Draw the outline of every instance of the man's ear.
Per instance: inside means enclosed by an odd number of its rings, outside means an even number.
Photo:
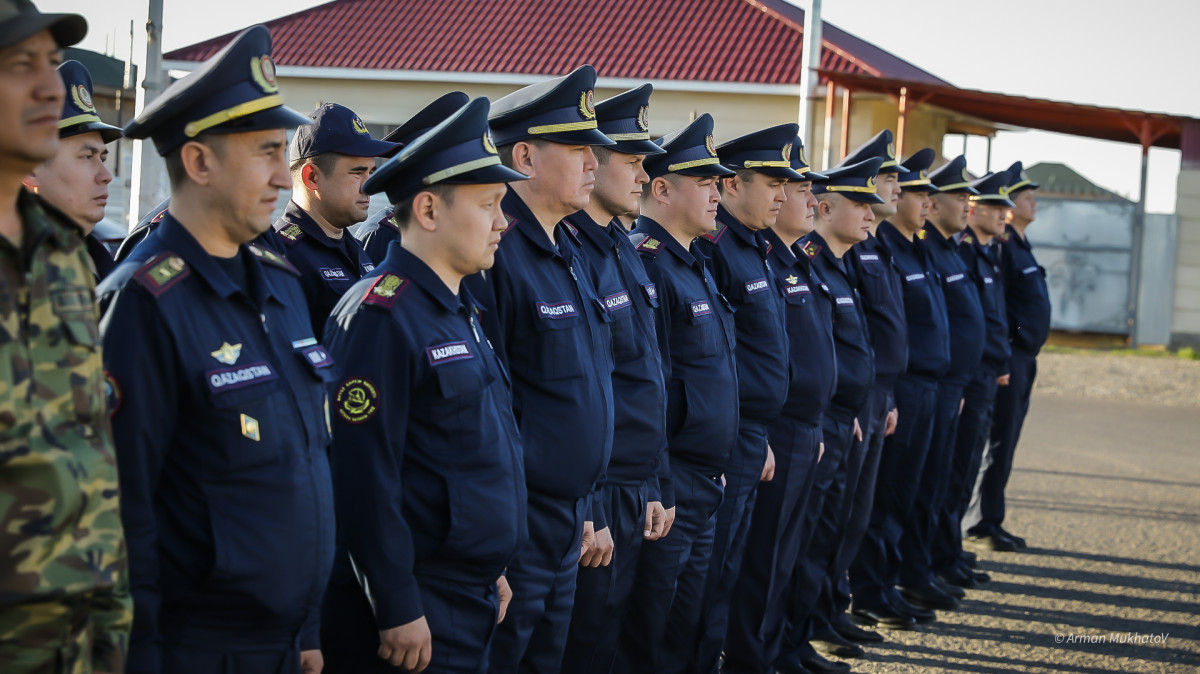
[[[436,222],[436,210],[439,205],[438,200],[434,194],[428,191],[424,191],[417,194],[413,199],[412,205],[413,211],[411,220],[416,222],[417,226],[426,231],[435,231],[437,227]]]
[[[669,204],[673,195],[674,185],[664,177],[660,176],[653,179],[651,185],[651,195],[657,201],[664,204]]]
[[[526,141],[519,141],[512,146],[512,168],[519,172],[531,177],[536,177],[535,165],[537,149],[535,145]]]
[[[213,148],[204,143],[189,141],[180,148],[180,161],[189,179],[198,184],[206,186],[211,184],[217,162],[217,157]]]
[[[314,163],[307,163],[301,169],[300,175],[302,183],[307,190],[315,191],[319,189],[319,183],[320,171]]]

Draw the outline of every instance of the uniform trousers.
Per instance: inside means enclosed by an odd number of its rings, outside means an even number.
[[[1004,494],[1011,471],[1014,453],[1028,409],[1037,370],[1036,355],[1014,347],[1010,365],[1010,382],[1008,386],[999,387],[997,391],[989,440],[983,455],[980,471],[963,525],[964,530],[973,535],[990,535],[1001,527],[1006,513],[1006,507]]]
[[[609,566],[579,567],[574,605],[562,669],[565,674],[581,673],[606,674],[613,671],[623,614],[632,591],[639,557],[642,547],[648,492],[647,484],[609,484],[602,485],[600,496],[607,505],[607,520],[614,542],[613,554]]]
[[[822,433],[821,426],[782,416],[768,427],[768,436],[777,461],[773,480],[759,485],[747,539],[746,552],[732,595],[725,645],[725,670],[769,673],[782,648],[786,624],[789,588],[804,539],[805,511],[815,478]]]
[[[893,593],[899,570],[899,544],[912,504],[932,438],[933,428],[932,420],[937,397],[937,383],[931,378],[907,374],[897,380],[894,391],[898,420],[896,432],[884,440],[871,516],[858,553],[850,566],[849,577],[855,607],[872,608],[887,604],[886,595]]]
[[[737,443],[725,475],[726,481],[723,499],[717,514],[714,548],[710,563],[702,608],[699,645],[688,670],[697,674],[717,672],[728,626],[731,595],[741,567],[746,549],[747,536],[752,523],[757,490],[760,486],[768,445],[767,423],[749,420],[744,415],[739,424]]]
[[[513,672],[550,673],[561,669],[573,607],[583,528],[591,496],[569,501],[529,490],[527,511],[529,538],[518,551],[505,574],[514,596],[508,608],[505,621],[498,627],[490,654],[491,672],[502,674]]]
[[[974,373],[964,392],[964,404],[955,439],[952,473],[940,512],[931,547],[933,569],[937,574],[957,565],[962,548],[961,520],[968,506],[991,424],[991,412],[997,389],[997,374],[993,368],[981,365]]]
[[[715,538],[716,513],[722,500],[723,490],[720,473],[698,468],[678,458],[671,458],[671,469],[676,495],[676,519],[668,535],[656,541],[644,541],[638,562],[633,592],[625,613],[615,670],[622,673],[643,672],[650,674],[686,672],[690,656],[696,650],[704,587]]]
[[[933,574],[931,554],[932,539],[952,470],[954,444],[965,383],[941,379],[937,386],[937,396],[933,422],[933,434],[911,511],[899,544],[901,563],[898,576],[899,584],[909,586],[923,586],[931,583]]]

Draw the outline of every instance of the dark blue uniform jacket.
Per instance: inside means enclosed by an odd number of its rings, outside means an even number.
[[[986,332],[982,363],[998,375],[1007,374],[1011,353],[1003,284],[1000,277],[1000,269],[995,258],[999,250],[998,242],[992,241],[986,246],[981,246],[975,233],[969,228],[959,239],[958,253],[967,266],[980,294],[986,322]]]
[[[741,223],[719,205],[715,229],[696,240],[697,247],[711,259],[712,273],[718,288],[733,305],[737,342],[736,355],[741,419],[767,423],[778,417],[788,390],[787,337],[782,296],[766,255],[767,246],[761,235]]]
[[[314,336],[296,273],[282,257],[253,245],[240,248],[246,266],[247,288],[239,288],[170,214],[97,289],[107,310],[101,323],[121,481],[122,514],[129,551],[131,585],[136,607],[129,671],[158,671],[158,644],[245,650],[318,647],[318,616],[333,557],[333,498],[327,454],[330,439],[326,387],[331,358]]]
[[[900,273],[896,267],[887,248],[880,244],[879,239],[869,234],[866,240],[856,244],[850,249],[845,258],[852,271],[867,318],[872,345],[875,354],[876,382],[881,385],[890,387],[898,376],[906,372],[908,361],[908,337]]]
[[[916,244],[917,239],[910,241],[891,223],[885,220],[877,227],[877,235],[883,245],[887,247],[897,268],[900,272],[909,340],[908,373],[934,379],[943,376],[950,367],[950,344],[949,321],[939,275],[933,268],[926,251]]]
[[[832,405],[845,414],[856,416],[865,404],[875,379],[874,366],[874,355],[868,332],[867,321],[860,297],[844,265],[844,260],[835,257],[820,234],[814,231],[799,240],[796,245],[811,261],[815,274],[828,290],[833,302],[832,316],[837,364],[837,383]]]
[[[281,218],[273,224],[273,232],[266,235],[275,251],[284,255],[300,273],[300,281],[303,288],[315,334],[322,334],[326,320],[333,308],[350,287],[375,267],[363,251],[357,240],[344,231],[341,239],[331,239],[312,217],[294,202],[289,202]]]
[[[762,233],[768,245],[773,273],[784,298],[788,343],[789,384],[787,397],[782,410],[783,415],[819,426],[824,412],[832,400],[837,385],[837,363],[833,332],[833,299],[812,268],[812,262],[799,246],[787,248],[772,229]]]
[[[1039,265],[1033,253],[1031,244],[1009,225],[1001,239],[1000,262],[1005,285],[1010,340],[1014,348],[1036,355],[1048,337],[1050,328],[1051,308],[1044,268]]]
[[[592,283],[612,320],[610,324],[614,365],[613,381],[614,415],[613,447],[605,478],[608,483],[637,485],[650,480],[650,500],[660,499],[657,479],[652,479],[666,459],[666,395],[662,363],[655,326],[655,316],[659,305],[656,290],[627,234],[616,220],[601,227],[583,210],[567,218],[567,222],[576,228]]]
[[[431,577],[469,584],[490,583],[499,578],[526,534],[526,496],[521,442],[513,414],[506,375],[478,323],[475,304],[464,289],[457,297],[426,264],[395,242],[380,268],[355,285],[337,306],[326,327],[325,340],[336,362],[337,379],[330,389],[334,436],[332,458],[337,511],[339,582],[349,560],[371,600],[380,630],[408,623],[424,614],[417,579]]]
[[[670,462],[685,462],[712,476],[722,474],[729,460],[736,440],[739,417],[737,375],[734,353],[736,338],[732,309],[707,268],[706,259],[695,244],[686,250],[657,222],[642,215],[630,236],[645,265],[647,273],[653,283],[659,305],[656,316],[656,328],[667,387],[667,433]],[[664,508],[674,505],[673,485],[662,484]]]
[[[926,222],[921,244],[925,249],[935,271],[941,279],[949,323],[950,347],[950,365],[944,377],[955,382],[965,384],[979,364],[983,353],[986,331],[986,324],[979,291],[969,275],[969,270],[957,252],[958,244],[954,238],[945,238],[931,222]]]
[[[556,224],[553,244],[528,207],[510,187],[501,205],[510,224],[500,243],[493,268],[469,280],[472,294],[484,303],[484,328],[513,379],[513,406],[524,444],[527,488],[555,498],[573,500],[593,494],[598,481],[602,479],[611,454],[613,422],[611,318],[593,290],[575,237],[564,223]],[[607,524],[594,520],[597,531]]]
[[[401,240],[401,233],[397,224],[393,219],[394,210],[391,206],[369,218],[366,222],[357,227],[354,236],[358,240],[369,259],[377,265],[382,263],[387,254],[390,242]]]

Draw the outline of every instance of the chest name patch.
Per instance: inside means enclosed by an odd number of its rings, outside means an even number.
[[[913,273],[915,274],[910,274],[905,277],[905,282],[912,282],[918,280],[924,279],[926,275],[923,273]]]
[[[947,283],[953,283],[961,280],[965,277],[963,273],[958,273],[947,277],[946,280]]]
[[[797,284],[785,286],[785,291],[786,295],[791,296],[802,294],[810,293],[810,289],[808,285],[804,283],[797,283]]]
[[[631,305],[631,299],[627,291],[621,291],[607,296],[602,299],[606,310],[611,313]]]
[[[577,316],[578,314],[574,304],[570,301],[553,303],[539,302],[536,304],[539,316],[550,319],[559,319]]]
[[[1037,272],[1039,268],[1035,265],[1036,266],[1031,266],[1026,268],[1021,271],[1022,274],[1025,275],[1031,274]]]
[[[266,362],[258,362],[241,366],[207,371],[205,375],[210,391],[217,393],[242,388],[246,386],[277,379],[277,375]]]
[[[748,294],[752,294],[764,291],[769,289],[769,282],[764,278],[760,278],[755,280],[746,282],[745,285],[745,289]]]
[[[849,296],[837,296],[835,301],[838,306],[853,306],[854,302],[853,297]]]
[[[701,300],[690,303],[690,307],[693,317],[708,315],[712,313],[712,310],[710,304],[707,300]]]
[[[431,365],[435,366],[450,362],[474,358],[474,354],[471,351],[466,341],[459,341],[428,347],[426,350],[427,357]]]
[[[863,254],[859,256],[860,261],[864,261],[865,262],[869,261],[878,262],[879,258],[877,254]]]
[[[346,272],[341,268],[321,268],[319,271],[325,280],[345,280],[348,278]]]
[[[990,285],[994,283],[994,279],[993,278],[989,276],[985,276],[984,278],[984,282],[986,285]]]

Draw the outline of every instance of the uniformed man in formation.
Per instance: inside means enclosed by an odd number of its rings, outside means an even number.
[[[930,147],[899,159],[892,132],[884,129],[828,171],[811,171],[796,124],[766,127],[717,145],[709,113],[653,141],[650,83],[594,104],[595,70],[587,65],[491,102],[450,91],[378,141],[355,112],[333,101],[305,116],[284,106],[275,77],[269,30],[255,25],[150,104],[122,133],[154,144],[165,163],[172,191],[125,242],[116,267],[89,231],[102,218],[109,185],[105,146],[122,132],[97,116],[87,69],[58,55],[87,31],[78,15],[44,15],[26,1],[0,0],[4,119],[0,142],[10,201],[0,220],[0,317],[0,355],[14,366],[0,383],[7,573],[0,573],[0,670],[90,672],[839,672],[879,633],[934,620],[987,578],[964,549],[1017,550],[1025,541],[1003,529],[1005,489],[1050,315],[1044,275],[1024,234],[1037,205],[1021,164],[974,179],[961,155],[936,168]],[[383,193],[389,206],[368,218],[369,195]],[[293,196],[272,227],[279,189]]]
[[[95,168],[90,161],[66,154],[59,119],[71,96],[59,71],[62,48],[79,42],[87,32],[86,20],[75,14],[43,14],[26,0],[0,0],[0,237],[0,670],[7,672],[123,672],[133,617],[126,544],[119,513],[117,463],[105,400],[105,385],[95,302],[95,280],[84,239],[93,211],[65,212],[21,185],[33,173],[55,165],[63,182]],[[98,139],[94,152],[104,150]]]

